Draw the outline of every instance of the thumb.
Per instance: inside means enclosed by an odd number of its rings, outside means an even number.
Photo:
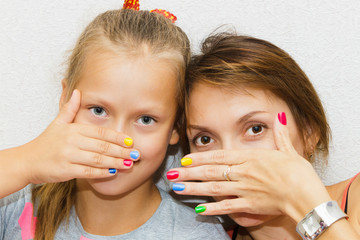
[[[80,92],[76,89],[75,89],[72,94],[71,98],[69,100],[61,109],[59,114],[57,118],[57,121],[61,123],[72,123],[79,109],[80,105],[81,97]]]
[[[281,151],[281,152],[290,153],[296,153],[296,151],[293,146],[290,137],[287,125],[287,120],[285,112],[281,112],[279,113],[278,113],[277,117],[274,122],[273,130],[275,142],[277,149]]]

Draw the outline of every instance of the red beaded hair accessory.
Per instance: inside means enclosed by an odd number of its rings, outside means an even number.
[[[139,6],[139,0],[125,0],[123,5],[123,9],[132,9],[138,11],[139,11],[140,4]],[[161,9],[155,9],[150,11],[151,12],[155,12],[162,15],[167,18],[171,20],[174,23],[177,19],[177,17],[171,13],[165,10]]]

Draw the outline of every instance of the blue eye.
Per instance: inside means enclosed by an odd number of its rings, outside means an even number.
[[[200,146],[205,146],[209,144],[214,142],[214,141],[211,137],[207,136],[199,136],[201,137],[196,137],[194,140],[195,145]]]
[[[100,107],[91,107],[90,110],[93,115],[101,117],[106,117],[107,115],[106,110],[105,112],[104,108]]]
[[[141,116],[138,120],[137,122],[143,125],[151,125],[155,123],[156,122],[152,117],[148,116]]]

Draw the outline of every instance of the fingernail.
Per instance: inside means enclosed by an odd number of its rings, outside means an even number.
[[[139,156],[139,152],[137,151],[131,151],[130,156],[133,160],[136,160]]]
[[[128,137],[124,139],[124,142],[126,146],[131,146],[133,144],[133,140],[130,138]]]
[[[114,168],[109,168],[109,173],[111,174],[115,174],[116,173],[116,169]]]
[[[181,161],[181,165],[183,166],[187,166],[192,164],[192,159],[190,158],[182,158]]]
[[[287,121],[285,112],[280,112],[282,113],[278,113],[278,117],[279,121],[282,125],[287,125]]]
[[[181,183],[174,183],[172,188],[174,192],[175,191],[183,191],[185,189],[185,185]]]
[[[167,175],[167,179],[172,180],[170,179],[175,179],[179,177],[179,172],[177,171],[168,171],[166,177]]]
[[[198,206],[196,207],[195,208],[195,212],[197,213],[201,213],[206,211],[206,206]]]
[[[125,166],[130,167],[132,165],[133,161],[128,159],[127,159],[123,160],[124,167]]]

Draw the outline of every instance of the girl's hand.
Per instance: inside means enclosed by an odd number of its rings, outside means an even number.
[[[170,170],[167,175],[169,180],[180,182],[173,185],[173,189],[177,194],[188,195],[199,195],[214,196],[219,202],[202,204],[195,209],[201,214],[208,215],[243,213],[247,216],[256,215],[288,215],[298,223],[309,211],[321,203],[331,200],[329,194],[309,162],[298,154],[292,145],[287,128],[276,119],[274,126],[274,136],[277,150],[261,149],[231,150],[221,150],[189,154],[182,159],[185,167]],[[203,182],[182,182],[190,180],[200,180]]]
[[[80,91],[74,90],[72,97],[61,109],[60,113],[41,135],[32,141],[20,147],[21,153],[21,163],[19,166],[29,183],[47,183],[65,181],[75,178],[104,178],[113,176],[117,170],[129,169],[133,166],[132,161],[139,160],[139,152],[130,148],[132,145],[132,139],[121,133],[100,127],[75,123],[73,121],[77,113],[80,106]]]

